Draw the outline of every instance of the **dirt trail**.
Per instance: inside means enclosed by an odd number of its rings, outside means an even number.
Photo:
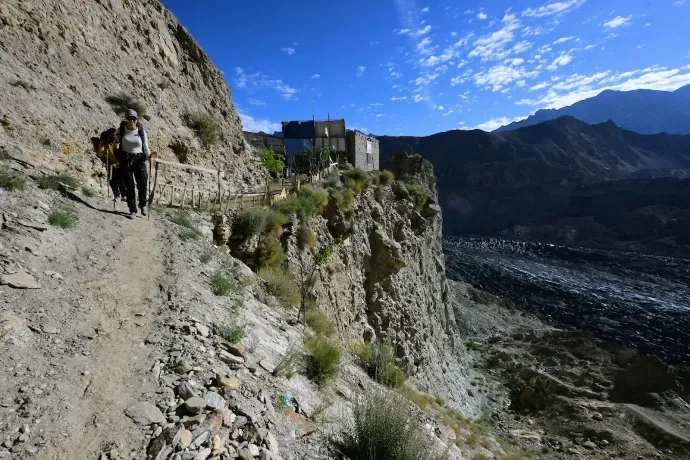
[[[16,348],[3,363],[8,375],[0,384],[0,399],[11,409],[5,424],[26,423],[27,418],[34,421],[30,428],[32,441],[39,435],[35,455],[37,459],[94,459],[101,452],[115,448],[123,458],[143,444],[144,432],[125,415],[124,410],[156,389],[150,356],[153,348],[144,342],[152,330],[161,305],[160,280],[163,273],[163,243],[154,218],[150,221],[140,217],[131,222],[120,215],[77,206],[81,219],[74,230],[65,233],[51,228],[41,236],[30,264],[37,269],[36,277],[42,285],[41,290],[5,291],[18,322],[17,333],[23,320],[31,333],[24,334],[25,341],[14,341]],[[43,275],[44,270],[58,272],[64,281]],[[103,201],[93,201],[97,207],[107,207]],[[25,234],[23,240],[33,236]],[[15,400],[7,403],[16,394]]]

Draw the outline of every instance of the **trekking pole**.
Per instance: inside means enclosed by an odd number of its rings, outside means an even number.
[[[148,196],[149,200],[148,207],[147,220],[150,220],[151,210],[151,201],[150,203],[151,195],[151,182],[150,178],[152,171],[152,157],[150,154],[148,160],[149,166],[149,170],[147,176],[147,182]]]
[[[109,156],[108,152],[104,150],[104,152],[106,155],[106,182],[107,200],[109,200],[109,193],[110,189],[109,185],[110,179],[110,173]]]

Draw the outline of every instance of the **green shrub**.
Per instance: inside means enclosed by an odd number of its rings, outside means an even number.
[[[396,365],[394,350],[390,345],[379,342],[373,343],[365,343],[360,345],[355,349],[355,353],[369,375],[380,383],[394,388],[398,388],[402,386],[407,378],[406,374]]]
[[[131,109],[135,110],[140,118],[145,118],[147,114],[147,107],[143,102],[134,98],[128,93],[123,91],[117,94],[106,97],[106,102],[108,102],[119,115],[123,115],[127,110]]]
[[[199,259],[202,264],[206,264],[211,261],[213,257],[217,252],[216,250],[212,248],[207,248],[199,257]]]
[[[346,188],[350,189],[358,194],[364,191],[369,188],[372,182],[370,174],[360,168],[354,168],[343,173],[344,177],[343,183]]]
[[[207,148],[217,143],[220,137],[220,127],[214,117],[205,113],[186,113],[183,118],[186,126],[195,131],[203,145]]]
[[[259,269],[266,269],[273,270],[279,267],[284,259],[284,253],[280,241],[273,235],[264,235],[261,239],[257,248],[256,257],[256,267]]]
[[[0,161],[8,160],[11,158],[9,154],[6,150],[6,149],[1,146],[0,147]]]
[[[372,392],[356,403],[353,409],[353,419],[333,441],[335,448],[348,458],[352,460],[440,460],[444,458],[437,450],[433,441],[426,436],[417,423],[410,420],[408,405],[402,397],[396,394],[379,390]]]
[[[69,229],[75,227],[78,220],[78,216],[71,211],[67,211],[55,209],[50,213],[49,218],[49,223],[54,226],[65,229]]]
[[[328,201],[328,191],[308,185],[302,186],[297,198],[298,204],[298,208],[297,215],[302,223],[308,223],[313,215],[322,213]]]
[[[327,187],[332,188],[336,188],[341,187],[340,175],[338,171],[334,170],[329,173],[329,174],[328,178],[324,181],[324,185]]]
[[[277,298],[284,307],[293,307],[299,304],[301,297],[297,285],[288,270],[280,269],[271,270],[263,269],[259,271],[259,276],[266,281],[266,286],[267,292]]]
[[[384,185],[388,185],[392,183],[395,179],[394,175],[391,171],[387,170],[382,170],[384,171],[379,171],[379,180],[380,184]]]
[[[338,189],[331,189],[330,192],[331,197],[335,200],[339,208],[346,211],[352,209],[354,203],[355,195],[352,189],[346,188],[342,188]]]
[[[246,325],[235,324],[231,324],[224,327],[221,331],[220,335],[227,341],[232,344],[235,344],[241,341],[247,334]]]
[[[336,376],[339,370],[341,358],[340,350],[336,342],[321,335],[316,335],[304,339],[304,352],[302,356],[302,363],[305,375],[310,379],[314,381],[320,386],[326,384]]]
[[[243,281],[228,273],[220,267],[214,274],[211,279],[211,288],[213,293],[217,296],[226,296],[230,294],[238,294],[247,286]]]
[[[182,241],[194,240],[198,240],[202,237],[202,233],[197,229],[196,228],[192,229],[185,228],[180,231],[179,236]]]
[[[82,187],[81,190],[83,195],[87,197],[92,197],[96,196],[95,192],[90,188],[86,187]]]
[[[23,177],[16,173],[8,169],[0,168],[0,188],[11,191],[14,190],[21,190],[25,189],[26,185],[26,181]]]
[[[317,333],[326,336],[330,336],[334,334],[335,330],[333,323],[330,320],[316,305],[311,305],[306,309],[305,321],[308,326]]]
[[[252,236],[265,233],[278,226],[281,226],[287,223],[287,217],[277,209],[270,209],[263,207],[256,207],[241,212],[237,217],[233,223],[233,233],[240,235],[246,240]]]
[[[417,181],[411,181],[406,184],[406,187],[415,206],[415,209],[419,211],[423,208],[426,203],[428,198],[426,193],[422,187]]]
[[[78,179],[73,176],[69,174],[63,173],[58,173],[58,174],[47,176],[43,176],[39,181],[39,187],[42,189],[47,189],[58,190],[61,183],[71,188],[76,188],[80,185]]]
[[[309,227],[305,225],[301,225],[298,229],[297,236],[297,241],[298,247],[302,250],[309,248],[311,249],[315,247],[316,243],[316,238],[314,233]]]
[[[426,409],[430,403],[431,399],[429,396],[419,392],[412,388],[406,385],[402,385],[398,390],[399,393],[422,410]]]

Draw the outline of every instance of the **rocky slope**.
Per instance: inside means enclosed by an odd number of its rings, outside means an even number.
[[[610,120],[625,129],[644,134],[664,133],[690,135],[690,84],[674,91],[639,90],[627,91],[606,90],[596,96],[559,109],[549,109],[539,110],[533,115],[524,120],[511,123],[494,131],[499,133],[537,124],[564,116],[571,116],[590,124],[602,123]]]
[[[499,134],[476,131],[453,131],[422,138],[380,137],[381,156],[389,156],[401,151],[419,153],[432,162],[439,173],[440,202],[445,211],[444,230],[449,234],[471,234],[516,236],[564,243],[575,242],[579,244],[627,242],[654,238],[668,241],[655,246],[673,249],[687,244],[683,225],[674,228],[675,222],[684,223],[687,210],[683,181],[666,180],[650,181],[645,179],[668,176],[686,177],[690,167],[690,136],[642,135],[621,129],[610,123],[590,126],[568,116],[537,125]],[[620,222],[642,222],[637,235],[629,234],[633,226]],[[611,181],[629,179],[626,183]],[[643,245],[654,246],[647,241]]]
[[[233,106],[230,91],[220,72],[187,31],[159,1],[106,0],[87,2],[72,0],[27,1],[9,0],[0,4],[0,91],[3,95],[3,105],[0,111],[0,146],[13,155],[26,159],[34,164],[60,170],[73,170],[82,177],[101,182],[104,169],[92,152],[90,138],[119,122],[118,108],[111,98],[123,92],[146,106],[149,120],[143,120],[148,129],[152,151],[161,158],[224,169],[227,181],[226,188],[237,189],[254,185],[257,179],[248,172],[248,151],[243,138],[241,122]],[[209,148],[202,145],[196,135],[183,121],[187,112],[209,114],[218,124],[219,142]],[[193,177],[167,175],[189,182]]]

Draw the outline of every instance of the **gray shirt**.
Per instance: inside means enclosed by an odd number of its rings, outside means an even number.
[[[123,135],[121,139],[119,135],[116,134],[116,143],[120,143],[122,151],[128,154],[138,154],[143,152],[148,158],[150,155],[150,151],[148,141],[148,137],[146,131],[142,129],[143,133],[142,137],[139,136],[138,127],[131,131],[125,126],[123,129]]]

